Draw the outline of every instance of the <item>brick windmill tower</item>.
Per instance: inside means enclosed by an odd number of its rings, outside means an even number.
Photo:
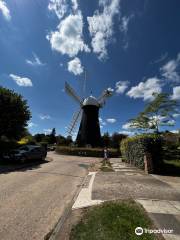
[[[84,146],[89,145],[93,147],[101,146],[101,137],[99,119],[99,109],[103,107],[105,104],[106,99],[111,96],[112,96],[113,90],[109,88],[103,91],[100,97],[96,98],[95,97],[91,95],[88,97],[84,99],[78,96],[71,86],[66,82],[65,83],[65,89],[66,93],[72,97],[79,105],[80,109],[73,115],[73,118],[68,128],[67,133],[69,135],[73,135],[78,124],[78,123],[80,119],[80,124],[79,129],[76,140],[78,146]]]

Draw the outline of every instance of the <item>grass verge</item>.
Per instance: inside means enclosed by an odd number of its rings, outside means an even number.
[[[93,207],[87,210],[84,214],[81,220],[77,225],[72,228],[70,235],[70,240],[137,240],[141,239],[146,240],[154,240],[159,239],[155,235],[149,234],[144,234],[138,237],[135,233],[135,228],[139,226],[143,228],[153,228],[150,220],[145,212],[143,208],[133,201],[128,200],[124,201],[111,202],[105,203],[99,206]]]
[[[110,172],[114,171],[110,162],[108,158],[108,160],[103,159],[101,162],[102,164],[100,168],[101,171],[106,172]]]
[[[180,171],[180,160],[165,160],[163,161],[167,164],[173,165],[175,167],[179,168]]]

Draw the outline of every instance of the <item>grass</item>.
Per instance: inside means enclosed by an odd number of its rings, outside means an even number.
[[[163,161],[164,163],[162,167],[161,174],[165,175],[174,176],[180,176],[180,149],[176,148],[168,147],[164,147],[163,152]]]
[[[101,160],[102,166],[100,168],[101,171],[106,172],[110,172],[114,171],[108,158],[108,160],[103,159],[102,162]]]
[[[171,165],[173,165],[175,167],[180,168],[180,160],[164,160],[165,163]],[[179,168],[179,170],[180,170],[180,169]]]
[[[81,220],[77,225],[72,228],[70,235],[70,240],[140,240],[138,239],[145,240],[152,240],[159,239],[155,235],[149,234],[144,234],[138,237],[135,233],[135,228],[139,226],[143,228],[153,228],[150,220],[146,214],[143,208],[141,207],[133,201],[128,200],[126,201],[122,201],[105,203],[101,205],[93,207],[86,211]]]

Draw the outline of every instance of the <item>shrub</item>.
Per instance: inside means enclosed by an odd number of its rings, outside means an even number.
[[[140,168],[144,169],[144,157],[146,154],[150,154],[153,164],[155,172],[156,171],[161,167],[162,163],[162,140],[160,136],[156,134],[143,134],[145,135],[140,135],[124,139],[121,143],[121,150],[122,156],[124,161],[134,165]]]
[[[56,151],[58,154],[67,155],[81,156],[92,157],[98,157],[102,158],[103,156],[103,149],[101,148],[84,148],[72,147],[58,146],[56,147]],[[119,151],[116,149],[109,149],[109,157],[118,157],[119,155]]]

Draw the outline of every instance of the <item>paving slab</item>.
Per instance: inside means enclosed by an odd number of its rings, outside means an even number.
[[[127,175],[128,172],[119,171],[117,172],[110,172],[106,173],[102,172],[97,173],[93,186],[92,199],[106,200],[123,199],[131,198],[136,199],[141,198],[152,199],[169,200],[180,201],[180,194],[167,183],[161,181],[157,179],[150,175],[145,174],[137,169],[136,174],[131,175]]]

